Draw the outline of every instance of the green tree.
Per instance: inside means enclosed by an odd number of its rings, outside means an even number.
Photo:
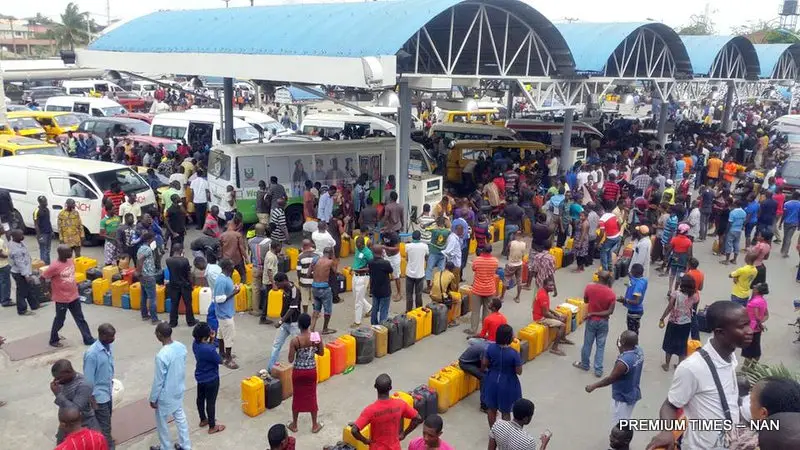
[[[703,14],[701,15],[694,15],[690,16],[689,24],[680,27],[676,30],[679,35],[694,36],[707,35],[711,35],[715,34],[715,24],[707,15]]]
[[[68,48],[73,51],[76,46],[88,44],[91,38],[89,31],[91,25],[91,21],[86,12],[80,12],[77,5],[70,2],[67,6],[64,12],[60,16],[61,22],[56,25],[53,30],[53,36],[60,48]]]
[[[771,44],[786,43],[791,44],[800,42],[800,38],[792,32],[781,28],[775,25],[774,21],[760,21],[753,23],[751,22],[741,26],[733,28],[734,34],[749,37],[756,43],[763,44]]]
[[[55,23],[53,20],[46,16],[41,13],[37,13],[36,16],[27,19],[30,23],[34,24],[43,25],[54,25]]]

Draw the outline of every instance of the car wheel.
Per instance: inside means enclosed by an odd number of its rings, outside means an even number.
[[[287,228],[291,231],[298,231],[302,230],[304,219],[302,205],[292,205],[286,209],[285,215],[286,213]]]

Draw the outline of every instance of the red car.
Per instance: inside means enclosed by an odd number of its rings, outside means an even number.
[[[131,112],[145,112],[149,111],[152,101],[148,100],[133,92],[121,91],[115,92],[115,100],[121,105]]]
[[[134,113],[130,113],[115,115],[114,117],[128,118],[140,120],[149,124],[151,124],[153,119],[155,115],[148,113]]]

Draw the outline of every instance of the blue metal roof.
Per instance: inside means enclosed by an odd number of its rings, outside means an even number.
[[[752,43],[746,38],[739,36],[680,36],[690,58],[695,75],[702,76],[709,76],[714,62],[718,55],[726,45],[733,45],[737,47],[745,59],[748,78],[754,78],[758,77],[759,71],[759,61]]]
[[[166,53],[176,52],[269,55],[293,55],[347,57],[394,55],[404,43],[431,19],[462,0],[405,0],[355,3],[297,4],[270,6],[193,10],[159,11],[133,20],[116,28],[90,44],[89,49],[100,51]]]
[[[276,89],[276,98],[280,92],[283,91],[288,93],[288,95],[291,99],[291,103],[315,102],[328,97],[326,94],[320,90],[315,88],[309,88],[318,93],[318,95],[311,94],[305,90],[300,89],[294,86],[287,86]]]
[[[573,57],[577,72],[602,73],[609,58],[621,43],[630,35],[642,27],[649,27],[661,35],[669,47],[675,60],[678,71],[690,74],[692,65],[687,54],[677,34],[670,28],[662,24],[650,22],[610,23],[591,23],[577,22],[556,24],[557,29],[565,39]]]
[[[796,64],[800,63],[800,45],[796,44],[755,44],[754,47],[760,63],[760,78],[771,78],[778,62],[786,51],[790,51],[794,56]]]

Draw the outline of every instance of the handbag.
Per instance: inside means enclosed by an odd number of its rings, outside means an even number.
[[[748,435],[747,431],[736,426],[734,423],[732,429],[724,432],[718,439],[714,449],[743,450],[753,450],[756,448],[757,438],[753,444],[752,435]],[[718,372],[708,353],[705,349],[701,348],[697,350],[705,361],[709,368],[718,393],[725,418],[729,423],[733,424],[730,408],[726,397],[722,387]]]

